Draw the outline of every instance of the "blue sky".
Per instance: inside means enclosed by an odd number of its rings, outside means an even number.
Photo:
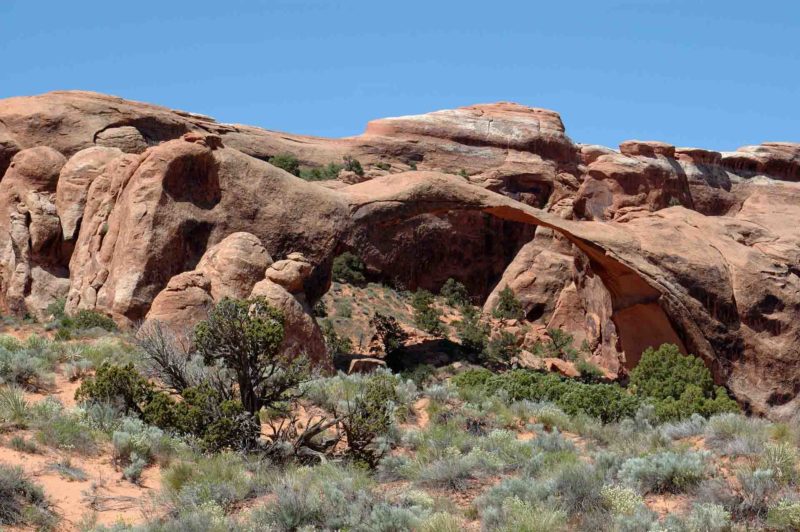
[[[569,135],[576,141],[612,145],[631,138],[662,140],[676,144],[725,150],[769,140],[800,141],[800,2],[684,1],[552,1],[545,2],[404,0],[400,2],[299,0],[249,1],[73,1],[0,0],[0,97],[34,94],[57,89],[93,90],[210,115],[221,121],[253,124],[272,129],[327,136],[360,134],[369,119],[415,113],[476,103],[506,100],[560,111]]]

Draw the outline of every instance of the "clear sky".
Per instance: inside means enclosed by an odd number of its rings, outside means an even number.
[[[579,1],[363,1],[303,0],[81,1],[0,0],[0,97],[34,94],[57,89],[87,89],[211,115],[221,121],[253,124],[272,129],[327,136],[360,134],[369,119],[418,113],[476,103],[506,100],[559,111],[573,140],[614,146],[624,139],[637,138],[724,150],[769,140],[800,141],[800,1],[611,0]]]

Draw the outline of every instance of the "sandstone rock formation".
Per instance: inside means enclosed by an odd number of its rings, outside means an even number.
[[[325,358],[321,335],[309,309],[328,287],[332,257],[348,248],[364,256],[372,274],[408,286],[436,289],[450,276],[462,279],[490,308],[498,290],[510,285],[524,304],[528,318],[539,327],[564,327],[592,350],[592,359],[613,375],[633,366],[645,347],[667,341],[700,355],[741,402],[753,411],[788,418],[800,408],[800,144],[767,143],[722,153],[649,141],[625,141],[618,150],[571,142],[557,113],[505,103],[485,105],[371,122],[362,136],[332,140],[273,132],[246,126],[220,124],[207,117],[91,93],[61,92],[0,100],[0,303],[5,311],[40,313],[52,299],[68,295],[67,309],[94,308],[128,324],[145,318],[193,323],[219,297],[264,295],[287,314],[287,349],[304,350],[320,361]],[[267,163],[270,155],[292,152],[303,166],[320,166],[352,155],[362,162],[367,180],[356,184],[307,183]]]

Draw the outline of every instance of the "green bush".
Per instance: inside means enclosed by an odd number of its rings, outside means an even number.
[[[411,304],[413,312],[414,323],[418,328],[435,336],[446,336],[446,326],[442,323],[440,311],[433,306],[434,300],[433,294],[426,290],[418,290],[412,297]]]
[[[477,308],[470,306],[462,306],[462,320],[455,323],[456,333],[461,343],[462,347],[474,354],[478,354],[483,353],[487,346],[490,332],[490,326],[486,323],[482,321],[480,312]]]
[[[616,384],[588,384],[563,378],[554,374],[546,374],[528,370],[514,370],[494,375],[488,372],[467,372],[454,378],[454,383],[459,389],[476,388],[481,381],[484,395],[492,395],[501,390],[510,402],[523,400],[552,402],[569,415],[585,414],[599,419],[604,422],[616,421],[623,418],[634,416],[641,404],[641,400]]]
[[[365,273],[366,267],[363,261],[356,255],[348,251],[341,254],[334,259],[332,269],[332,276],[335,281],[356,285],[361,285],[366,282]]]
[[[499,293],[499,299],[493,311],[493,316],[499,319],[521,319],[525,317],[525,313],[521,303],[516,297],[513,291],[507,286]]]
[[[574,337],[561,329],[550,328],[547,331],[550,340],[542,345],[543,355],[552,358],[559,358],[568,361],[575,361],[578,357],[578,352],[574,347]]]
[[[364,172],[363,167],[359,161],[351,156],[343,156],[344,170],[353,172],[359,176],[364,177]]]
[[[335,163],[331,162],[327,166],[302,169],[301,168],[299,176],[303,179],[309,181],[333,180],[338,178],[339,173],[343,167]]]
[[[375,313],[370,321],[370,325],[375,331],[371,340],[371,350],[374,355],[384,355],[388,357],[396,353],[403,348],[408,336],[394,317],[379,313]]]
[[[81,330],[84,329],[99,328],[108,331],[113,331],[117,329],[116,323],[111,318],[92,310],[82,309],[68,319],[64,319],[63,323],[65,327]]]
[[[207,364],[221,364],[231,369],[236,374],[236,389],[231,391],[228,397],[237,397],[246,411],[255,416],[261,408],[268,408],[276,403],[290,399],[296,392],[297,386],[308,377],[308,361],[303,355],[282,352],[281,347],[284,337],[284,316],[280,311],[272,307],[262,297],[249,300],[222,299],[209,313],[208,318],[195,327],[194,341],[198,351]]]
[[[447,280],[441,288],[439,294],[444,297],[447,304],[453,307],[458,307],[470,305],[470,297],[467,288],[463,283],[459,282],[452,278],[448,278]]]
[[[300,176],[300,167],[298,159],[293,154],[287,153],[281,153],[283,154],[278,154],[269,158],[268,161],[272,165],[282,169],[291,174],[296,176]]]
[[[485,387],[487,383],[494,375],[490,370],[482,368],[465,371],[454,376],[451,381],[459,390],[468,390],[481,389]]]
[[[510,363],[511,359],[519,355],[521,349],[517,344],[517,339],[514,335],[507,331],[502,331],[489,341],[486,347],[481,354],[481,359],[485,364],[495,367],[502,367]]]
[[[134,367],[131,362],[123,366],[114,365],[104,362],[97,370],[95,376],[88,378],[82,382],[74,395],[77,402],[99,402],[113,405],[123,412],[142,416],[145,406],[152,401],[156,392],[152,384],[147,381]]]
[[[649,348],[643,352],[640,362],[631,372],[630,384],[640,396],[650,398],[655,406],[658,419],[665,421],[684,419],[695,413],[708,417],[715,414],[738,411],[739,407],[727,394],[723,388],[714,386],[710,371],[699,358],[690,355],[686,356],[681,354],[677,346],[669,344],[664,344],[656,350]]]

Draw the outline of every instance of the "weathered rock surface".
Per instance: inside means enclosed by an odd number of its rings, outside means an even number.
[[[450,276],[466,281],[475,294],[488,297],[487,310],[503,285],[514,289],[536,327],[563,327],[589,346],[593,359],[613,375],[633,366],[644,348],[667,340],[701,356],[736,397],[754,411],[788,419],[800,409],[800,144],[767,143],[722,153],[649,141],[626,141],[617,150],[571,143],[556,112],[502,103],[371,122],[362,136],[331,140],[218,123],[207,117],[91,93],[62,92],[0,101],[0,304],[16,312],[41,312],[48,302],[69,292],[67,309],[95,308],[129,324],[145,317],[196,322],[211,303],[224,296],[264,295],[287,315],[287,347],[324,360],[324,343],[309,308],[328,288],[332,258],[348,247],[362,253],[374,274],[434,290]],[[263,161],[284,151],[295,154],[303,166],[319,166],[352,155],[364,164],[366,182],[323,186],[298,179]]]

